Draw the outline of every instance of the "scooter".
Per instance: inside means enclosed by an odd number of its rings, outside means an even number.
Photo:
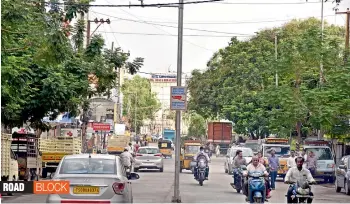
[[[248,172],[248,202],[253,203],[264,203],[266,198],[265,179],[264,172]]]
[[[236,188],[237,193],[240,193],[243,188],[244,181],[243,178],[243,171],[246,171],[246,167],[247,166],[243,165],[238,168],[234,169],[233,172],[234,183],[231,183],[231,185],[235,190]]]
[[[296,203],[307,203],[308,198],[313,198],[313,196],[310,196],[311,188],[312,183],[310,183],[307,181],[301,184],[298,181],[297,183],[293,182],[286,182],[292,185],[289,186],[293,188],[292,194],[292,198],[296,199]],[[286,196],[287,198],[287,195]]]
[[[200,186],[203,186],[203,183],[205,179],[205,175],[207,166],[205,161],[204,159],[200,159],[198,162],[197,173],[197,179],[199,183]]]

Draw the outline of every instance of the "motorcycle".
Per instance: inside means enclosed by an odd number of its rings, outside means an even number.
[[[202,185],[203,187],[203,183],[205,179],[205,175],[207,166],[205,161],[204,159],[200,159],[198,162],[197,171],[197,179],[201,187]]]
[[[238,168],[234,169],[233,175],[234,181],[234,183],[231,183],[231,185],[235,190],[236,188],[237,193],[240,193],[243,188],[244,181],[243,178],[243,171],[246,171],[246,166],[244,165],[242,165]]]
[[[262,172],[248,172],[248,201],[251,203],[264,203],[266,198],[265,179],[264,173]]]
[[[292,199],[296,199],[296,203],[307,203],[308,198],[312,198],[314,197],[310,195],[311,189],[311,187],[312,183],[310,183],[307,181],[301,184],[298,181],[297,183],[293,182],[288,182],[292,185],[289,186],[293,188],[292,195]],[[286,196],[287,198],[287,195]]]

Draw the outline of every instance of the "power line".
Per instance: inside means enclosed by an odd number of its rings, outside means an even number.
[[[187,40],[183,40],[186,42],[194,46],[198,47],[207,51],[214,52],[216,51],[214,51],[199,45],[195,44],[190,41]],[[170,35],[172,35],[171,33],[167,31],[156,26],[157,25],[159,24],[149,24],[151,25],[155,28]],[[122,9],[121,10],[130,15],[140,20],[141,20],[140,18]],[[145,22],[144,20],[143,22]],[[177,28],[176,26],[175,28]]]
[[[220,21],[214,22],[216,21],[208,22],[203,21],[201,22],[191,22],[183,23],[190,25],[190,24],[195,25],[211,25],[211,24],[215,25],[224,24],[222,25],[233,24],[253,24],[262,23],[279,22],[283,22],[290,21],[296,19],[306,19],[314,17],[320,17],[318,16],[308,16],[310,17],[296,18],[298,17],[293,18],[283,19],[260,20],[244,21]],[[154,23],[173,24],[177,24],[177,22],[175,21],[149,21],[147,22]],[[333,17],[337,15],[335,15],[326,15],[323,17]],[[106,15],[108,14],[104,14],[95,12],[97,14]]]
[[[201,1],[190,1],[182,3],[177,2],[175,3],[166,3],[148,4],[133,4],[125,5],[127,4],[121,5],[113,5],[109,4],[105,5],[84,4],[70,3],[50,2],[45,2],[46,5],[61,5],[65,6],[69,5],[73,6],[90,7],[130,7],[170,7],[176,7],[176,8],[180,5],[192,4],[196,4],[209,3],[222,1],[224,0],[205,0]]]
[[[162,24],[152,23],[148,21],[141,20],[137,20],[122,18],[105,14],[104,14],[97,12],[92,12],[94,13],[103,15],[120,20],[128,21],[138,23],[142,23],[157,26],[167,27],[172,28],[177,28],[177,26],[166,25]],[[185,28],[185,27],[182,29],[197,31],[205,32],[216,33],[222,34],[237,35],[248,35],[250,34],[235,33],[225,32],[210,30],[201,29],[189,28]]]
[[[215,3],[220,4],[224,4],[241,5],[297,5],[314,4],[320,4],[320,2],[308,2],[304,1],[306,2],[212,2]]]
[[[129,35],[133,35],[150,36],[162,36],[177,37],[177,35],[172,34],[168,34],[150,33],[141,33],[125,32],[103,31],[98,31],[96,32],[103,33],[111,33],[116,34]],[[192,37],[212,37],[223,38],[232,37],[234,36],[224,35],[185,35],[183,36]],[[240,36],[235,36],[238,37],[245,37],[254,36],[253,33],[252,35]]]

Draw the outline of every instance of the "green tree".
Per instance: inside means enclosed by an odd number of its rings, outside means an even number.
[[[136,129],[138,133],[142,125],[145,119],[154,119],[155,114],[161,107],[160,103],[156,97],[156,94],[151,92],[151,85],[148,79],[141,77],[137,75],[130,80],[126,80],[122,87],[122,92],[124,96],[123,103],[123,116],[127,116],[131,129],[135,131],[135,121],[136,123]]]
[[[187,136],[196,138],[198,139],[202,139],[206,134],[206,122],[204,118],[200,115],[196,113],[192,113],[190,116],[190,120],[188,130],[188,134]]]
[[[203,72],[193,71],[191,80],[189,82],[190,97],[189,108],[206,118],[213,118],[217,117],[228,119],[234,122],[234,130],[239,134],[249,135],[254,138],[274,133],[283,136],[289,135],[296,127],[300,137],[301,132],[311,132],[320,128],[329,130],[340,122],[337,118],[342,111],[348,112],[349,108],[347,99],[344,94],[348,94],[349,84],[343,80],[344,68],[341,55],[343,52],[342,43],[344,28],[326,24],[324,34],[324,39],[321,45],[320,23],[317,19],[312,18],[305,20],[294,20],[278,28],[263,30],[247,41],[242,41],[232,38],[228,46],[218,51],[209,61],[207,70]],[[278,33],[278,60],[275,59],[274,40],[276,33]],[[319,65],[321,56],[325,70],[320,76]],[[275,84],[275,74],[277,70],[279,78],[278,88]]]
[[[129,54],[121,52],[119,48],[113,50],[103,50],[104,40],[100,35],[93,35],[87,48],[83,49],[85,27],[82,20],[78,20],[74,28],[61,26],[63,22],[72,20],[78,14],[82,15],[87,11],[87,7],[66,6],[63,10],[55,4],[51,4],[48,13],[44,8],[43,1],[39,0],[34,1],[6,0],[2,2],[2,34],[1,38],[2,42],[1,62],[2,86],[2,122],[6,127],[21,126],[28,121],[33,128],[47,128],[42,122],[42,117],[49,116],[54,120],[60,112],[69,112],[73,116],[78,114],[81,107],[87,112],[89,104],[87,98],[96,95],[109,95],[111,89],[116,85],[115,81],[117,77],[115,69],[125,67],[133,74],[137,72],[143,63],[143,58],[136,58],[133,62],[129,62]],[[88,74],[94,74],[98,79],[98,85],[96,89],[90,89]],[[90,3],[90,0],[78,0],[72,3]],[[73,30],[72,45],[68,36]],[[50,2],[57,2],[56,0]]]

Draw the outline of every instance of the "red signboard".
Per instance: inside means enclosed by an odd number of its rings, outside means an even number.
[[[110,131],[110,124],[104,123],[94,123],[93,126],[93,130],[96,131]]]

